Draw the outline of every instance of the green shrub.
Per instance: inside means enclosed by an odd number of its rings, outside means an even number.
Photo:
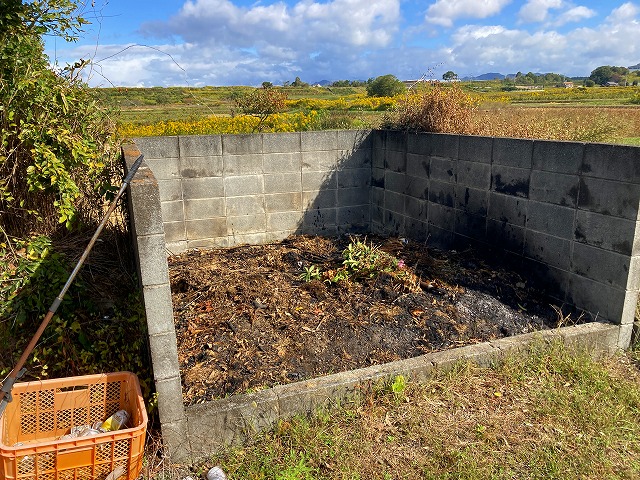
[[[388,74],[390,75],[379,76],[366,86],[367,96],[378,97],[391,97],[403,93],[406,89],[405,85],[395,76]]]

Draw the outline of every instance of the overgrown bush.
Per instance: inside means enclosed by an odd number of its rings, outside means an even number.
[[[384,126],[388,128],[415,131],[442,133],[470,133],[473,115],[478,106],[478,100],[473,96],[466,93],[456,84],[449,86],[444,86],[440,84],[436,84],[430,88],[416,93],[409,93],[404,101],[400,101],[396,110],[385,119]]]
[[[286,106],[287,94],[278,89],[272,88],[262,88],[237,96],[234,100],[236,105],[244,115],[249,115],[258,119],[253,131],[261,132],[265,128],[267,119],[271,116],[280,112],[284,111]]]

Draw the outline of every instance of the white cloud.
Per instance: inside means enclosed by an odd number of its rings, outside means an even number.
[[[606,18],[606,22],[612,23],[614,24],[619,23],[623,23],[637,16],[640,10],[638,6],[631,2],[627,2],[616,8],[612,11],[610,15]]]
[[[518,14],[519,20],[525,23],[537,23],[547,21],[550,9],[557,9],[563,6],[563,0],[529,0],[520,10]]]
[[[497,14],[512,0],[436,0],[435,4],[430,5],[427,11],[425,20],[430,23],[447,27],[451,27],[456,19],[461,18],[486,18]]]
[[[564,25],[568,23],[576,23],[586,19],[594,17],[597,13],[595,11],[584,6],[578,6],[569,9],[558,16],[553,22],[553,26],[559,26]]]

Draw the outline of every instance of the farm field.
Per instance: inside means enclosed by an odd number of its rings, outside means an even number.
[[[263,124],[254,116],[241,114],[235,101],[256,89],[249,87],[229,87],[110,88],[95,90],[97,96],[112,107],[121,135],[125,137],[189,134],[248,133],[259,131],[290,131],[363,128],[377,128],[407,96],[403,95],[379,98],[367,97],[365,87],[273,87],[286,95],[285,107],[277,113],[271,114]],[[477,106],[472,115],[470,130],[464,133],[483,135],[615,143],[640,145],[640,89],[636,87],[549,88],[544,90],[518,90],[504,91],[498,82],[474,82],[461,85],[462,90],[473,99]]]

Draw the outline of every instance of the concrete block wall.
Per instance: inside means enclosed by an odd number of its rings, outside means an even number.
[[[638,207],[640,203],[640,148],[610,145],[437,134],[411,134],[400,132],[377,132],[373,142],[372,189],[372,227],[373,232],[407,236],[445,247],[463,248],[467,246],[497,249],[501,255],[509,255],[534,277],[544,280],[559,300],[584,310],[590,319],[608,320],[622,325],[620,345],[625,348],[629,343],[640,281],[638,230]]]
[[[245,243],[262,243],[284,239],[292,233],[327,234],[368,230],[369,221],[369,198],[371,175],[371,150],[370,131],[323,131],[314,132],[272,134],[189,136],[138,138],[136,142],[158,182],[167,248],[174,253],[197,247],[228,246]]]

